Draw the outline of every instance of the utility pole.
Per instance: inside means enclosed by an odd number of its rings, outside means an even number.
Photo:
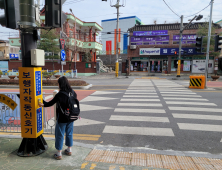
[[[118,77],[119,68],[118,53],[119,53],[118,46],[119,42],[118,44],[119,34],[120,34],[119,31],[119,8],[124,6],[122,5],[120,5],[120,0],[117,0],[117,1],[116,5],[111,6],[113,5],[110,6],[112,7],[116,7],[117,11],[117,22],[116,33],[117,31],[116,40],[116,77]]]
[[[181,58],[182,43],[183,36],[182,38],[182,34],[185,29],[191,25],[192,21],[196,19],[197,20],[199,20],[203,18],[203,17],[202,15],[196,16],[192,19],[190,21],[186,26],[183,26],[183,14],[181,17],[180,31],[180,35],[179,48],[179,53],[178,62],[177,73],[177,77],[180,77],[180,72]]]
[[[73,13],[72,9],[70,7],[70,11],[73,15],[75,19],[75,23],[74,28],[75,26],[74,40],[74,57],[75,59],[74,58],[75,62],[75,72],[76,70],[76,59],[77,61],[76,54],[76,17]],[[77,72],[76,73],[77,75]]]
[[[207,84],[208,72],[208,67],[209,55],[210,45],[211,33],[212,19],[213,4],[214,0],[211,0],[211,4],[210,15],[209,26],[208,30],[208,34],[207,49],[206,58],[205,73],[205,88],[207,88]]]
[[[182,40],[183,36],[182,38],[183,28],[183,14],[181,17],[180,31],[180,35],[179,48],[179,53],[178,62],[177,73],[177,77],[180,77],[180,73],[181,61],[181,54]]]

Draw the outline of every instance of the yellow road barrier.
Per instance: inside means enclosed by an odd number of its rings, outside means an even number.
[[[202,76],[190,76],[190,81],[189,88],[200,89],[204,89],[205,87],[205,76],[201,75]]]

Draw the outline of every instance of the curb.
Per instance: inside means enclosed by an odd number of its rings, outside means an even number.
[[[92,84],[87,85],[89,86],[70,86],[74,89],[82,89],[87,90],[92,87]],[[15,85],[16,86],[10,85],[0,85],[0,88],[19,88],[19,86]],[[58,88],[58,86],[43,86],[43,89],[54,89]]]

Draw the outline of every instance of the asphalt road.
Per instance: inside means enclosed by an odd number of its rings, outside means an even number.
[[[81,112],[81,117],[89,120],[98,121],[97,124],[82,126],[76,126],[74,132],[81,134],[86,134],[101,135],[98,141],[81,141],[86,143],[117,146],[126,147],[143,147],[161,150],[191,151],[200,152],[208,152],[214,154],[222,153],[221,143],[222,135],[222,127],[221,123],[222,119],[221,97],[222,91],[217,89],[199,90],[192,90],[188,89],[188,81],[182,80],[152,79],[140,79],[128,78],[130,79],[94,80],[88,80],[86,81],[95,85],[90,90],[98,90],[81,101],[82,108],[88,108]]]
[[[188,89],[188,80],[152,79],[145,79],[130,77],[129,78],[113,79],[86,79],[87,83],[94,84],[90,90],[94,92],[80,101],[81,107],[81,115],[82,119],[75,122],[74,133],[82,135],[82,134],[91,136],[77,141],[89,144],[97,144],[105,146],[112,146],[146,148],[161,150],[188,151],[201,152],[206,152],[214,154],[222,153],[221,141],[222,139],[222,111],[221,100],[222,90],[219,89],[195,90]]]

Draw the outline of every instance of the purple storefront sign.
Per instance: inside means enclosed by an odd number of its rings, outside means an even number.
[[[133,32],[133,36],[149,36],[164,35],[168,35],[168,30],[159,30],[155,31],[135,31]]]
[[[183,39],[181,40],[196,40],[196,35],[192,34],[187,34],[189,35],[183,35]],[[179,41],[180,35],[173,35],[173,41]]]
[[[157,45],[162,44],[164,43],[161,42],[156,42]]]
[[[143,42],[143,37],[131,37],[131,42]]]
[[[156,37],[156,41],[169,41],[169,36],[168,35],[166,36],[158,36]]]
[[[155,37],[143,37],[143,41],[146,42],[155,42]]]

